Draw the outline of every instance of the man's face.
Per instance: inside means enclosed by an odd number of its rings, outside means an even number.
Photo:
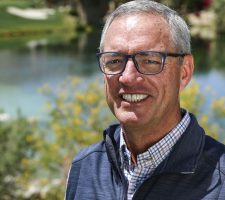
[[[124,127],[130,128],[134,128],[138,130],[143,129],[147,130],[154,127],[156,130],[162,126],[169,128],[172,124],[177,123],[180,114],[179,97],[180,83],[181,85],[182,67],[177,58],[171,57],[167,57],[163,71],[161,73],[154,75],[145,75],[138,73],[131,58],[128,61],[125,70],[122,74],[116,75],[104,75],[106,95],[106,99],[110,109]],[[132,15],[127,15],[114,19],[114,20],[107,31],[104,43],[104,52],[111,51],[119,52],[127,54],[132,54],[140,51],[149,50],[165,52],[171,52],[176,53],[175,49],[171,46],[169,29],[165,20],[157,15],[137,14]]]

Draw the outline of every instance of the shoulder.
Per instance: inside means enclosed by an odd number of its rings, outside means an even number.
[[[223,173],[225,176],[225,145],[219,142],[211,137],[207,135],[206,134],[205,141],[204,153],[207,159],[209,165],[210,164],[216,163],[217,167],[217,169]]]
[[[87,188],[91,186],[91,183],[89,183],[90,177],[93,177],[93,180],[96,180],[96,175],[98,172],[99,166],[101,169],[103,165],[107,164],[106,159],[105,152],[104,141],[94,144],[90,146],[79,151],[72,162],[68,176],[67,181],[66,199],[74,199],[79,186],[82,186],[78,189],[81,190],[78,192],[85,192],[80,188],[82,187]]]
[[[205,137],[205,152],[206,150],[208,154],[218,155],[219,156],[223,156],[221,157],[225,156],[225,145],[221,143],[213,138],[207,135]]]
[[[73,160],[72,164],[74,164],[82,161],[83,160],[84,160],[90,157],[95,157],[98,153],[98,155],[101,154],[105,154],[106,152],[105,146],[104,143],[106,142],[102,141],[98,143],[97,143],[80,150]]]
[[[120,126],[119,124],[113,124],[108,127],[108,128],[104,130],[104,139],[98,143],[94,144],[79,151],[77,155],[75,157],[72,163],[72,164],[83,161],[88,159],[100,157],[104,155],[105,157],[106,153],[106,143],[110,141],[107,140],[107,138],[110,138],[110,140],[113,144],[114,145],[119,144]]]
[[[224,174],[225,176],[225,145],[206,134],[205,130],[199,125],[197,120],[195,116],[191,113],[189,113],[191,118],[191,122],[189,126],[189,132],[193,133],[191,137],[192,137],[191,141],[193,146],[193,141],[196,141],[199,137],[201,144],[199,147],[200,149],[199,159],[204,162],[204,167],[207,167],[216,169],[220,171],[220,173]],[[198,134],[198,137],[194,137],[197,136]]]
[[[212,150],[216,150],[221,152],[225,152],[225,145],[215,139],[208,135],[206,135],[206,137],[205,144],[207,149],[210,150],[210,149]]]

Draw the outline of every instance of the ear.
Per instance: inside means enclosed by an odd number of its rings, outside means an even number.
[[[180,79],[180,90],[182,90],[187,86],[190,81],[191,80],[194,69],[194,63],[193,56],[191,54],[187,54],[189,55],[184,56],[183,61],[181,68]]]

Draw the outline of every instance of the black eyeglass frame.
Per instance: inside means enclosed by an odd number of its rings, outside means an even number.
[[[174,53],[166,52],[152,51],[148,50],[150,51],[140,51],[133,54],[126,54],[118,52],[106,52],[96,53],[98,60],[99,67],[102,72],[103,73],[107,75],[115,75],[122,74],[124,71],[129,58],[131,58],[134,63],[136,69],[140,74],[149,75],[154,75],[158,74],[162,72],[165,64],[166,57],[183,57],[189,54],[187,53]],[[162,60],[160,68],[161,68],[159,72],[155,73],[144,73],[139,70],[138,64],[135,58],[135,56],[140,54],[144,54],[145,53],[157,53],[161,55]],[[124,56],[126,59],[124,63],[125,63],[122,70],[120,72],[116,73],[105,73],[101,66],[100,59],[103,54],[107,54],[105,53],[115,53],[115,54]]]

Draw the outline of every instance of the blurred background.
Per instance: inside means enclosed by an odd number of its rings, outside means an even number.
[[[117,0],[0,0],[0,153],[1,157],[0,168],[0,199],[4,200],[15,199],[63,199],[65,189],[67,173],[72,159],[79,149],[97,141],[102,138],[102,131],[107,125],[115,120],[108,110],[104,100],[102,75],[99,71],[95,54],[98,48],[101,31],[106,16],[120,4],[127,1]],[[189,24],[192,36],[192,50],[195,60],[195,68],[194,77],[188,88],[182,93],[181,104],[191,112],[196,114],[201,124],[211,136],[223,142],[225,141],[225,44],[225,20],[224,16],[225,0],[161,0],[161,2],[174,8]]]

